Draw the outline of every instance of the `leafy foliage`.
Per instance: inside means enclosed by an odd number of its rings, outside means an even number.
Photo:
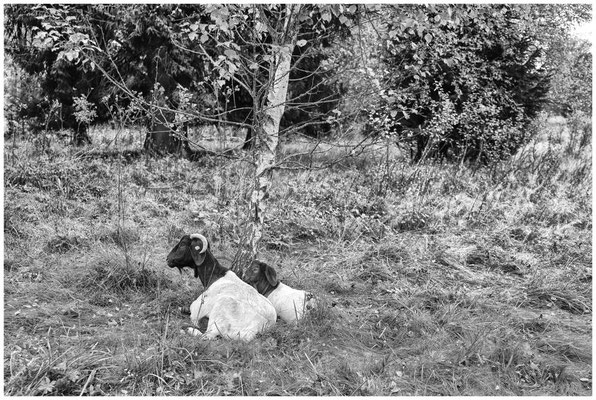
[[[412,156],[416,161],[428,156],[438,158],[479,160],[486,162],[501,159],[515,153],[529,138],[531,131],[527,129],[531,120],[543,106],[549,87],[549,73],[543,66],[543,49],[530,28],[534,14],[522,6],[496,5],[427,6],[396,6],[392,8],[386,34],[387,43],[382,58],[388,69],[387,86],[381,97],[381,110],[371,113],[371,124],[374,130],[394,137],[399,142],[414,146]]]
[[[30,6],[26,5],[10,6],[7,11],[9,52],[14,55],[15,62],[31,73],[45,72],[41,79],[43,96],[49,98],[41,114],[38,108],[29,115],[49,115],[49,103],[56,98],[62,107],[62,118],[69,121],[66,127],[82,126],[76,122],[73,98],[84,96],[97,107],[98,122],[114,115],[109,109],[112,103],[124,110],[135,99],[144,111],[162,124],[186,122],[199,123],[231,120],[249,128],[253,126],[253,109],[264,104],[270,78],[271,46],[274,41],[269,24],[285,12],[280,5],[260,6],[234,5],[167,5],[95,5],[79,6],[57,5]],[[333,36],[340,33],[346,19],[338,6],[305,6],[300,21],[301,31],[294,57],[295,67],[291,71],[290,109],[284,120],[284,126],[296,129],[310,126],[310,134],[314,136],[319,130],[312,130],[312,124],[321,125],[325,115],[338,104],[339,94],[334,84],[327,82],[334,71],[322,67],[326,57],[320,46],[329,47]],[[186,103],[179,97],[186,96]]]
[[[26,74],[38,76],[40,87],[38,95],[26,100],[18,112],[17,117],[30,119],[34,131],[63,128],[74,129],[75,133],[73,140],[76,145],[91,141],[86,132],[87,124],[80,124],[75,115],[76,110],[75,98],[83,96],[97,105],[106,88],[101,74],[86,63],[75,65],[71,62],[78,56],[78,51],[71,44],[87,40],[85,36],[79,33],[85,28],[78,23],[77,12],[84,10],[89,13],[87,18],[95,18],[97,13],[87,6],[41,5],[8,5],[5,10],[7,23],[6,32],[7,49],[13,60]],[[54,50],[57,43],[65,43],[60,52]],[[105,119],[105,108],[99,114]],[[57,111],[53,105],[58,102],[59,107]],[[71,41],[65,42],[63,38],[69,38]]]
[[[204,54],[210,59],[213,68],[211,78],[213,93],[219,93],[219,110],[212,118],[226,118],[248,129],[246,148],[253,146],[252,130],[259,125],[259,117],[255,115],[267,100],[268,87],[272,84],[273,73],[272,66],[274,45],[286,28],[279,23],[283,20],[285,7],[278,5],[208,5],[202,17],[198,15],[179,25],[179,38],[185,47]],[[326,51],[333,43],[333,39],[345,34],[343,21],[350,21],[345,15],[349,10],[340,10],[338,6],[315,6],[303,5],[296,17],[298,21],[297,44],[293,50],[288,97],[282,122],[283,130],[304,131],[312,137],[328,132],[330,127],[323,122],[331,110],[337,106],[341,93],[333,80],[335,70],[325,65],[329,57]]]
[[[549,105],[552,110],[566,117],[574,111],[579,111],[585,114],[590,114],[592,105],[592,56],[589,42],[570,38],[563,38],[552,44],[553,50],[556,55],[553,67],[557,72],[552,81],[552,89],[549,95]]]
[[[31,117],[37,117],[36,122],[38,123],[33,125],[34,129],[38,129],[45,124],[40,117],[45,114],[43,110],[49,107],[51,110],[59,107],[52,107],[44,97],[39,76],[28,73],[14,63],[13,59],[7,54],[5,57],[4,77],[5,81],[4,104],[4,112],[7,119],[7,128],[5,131],[5,137],[9,137],[20,131],[21,133],[25,133],[25,126],[24,122]]]

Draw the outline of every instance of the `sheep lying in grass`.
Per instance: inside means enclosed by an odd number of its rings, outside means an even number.
[[[255,336],[275,323],[277,316],[274,308],[270,301],[260,294],[252,287],[238,278],[236,274],[220,265],[211,252],[209,243],[202,234],[184,235],[179,243],[173,248],[167,257],[167,263],[170,268],[177,267],[181,272],[184,267],[194,268],[194,276],[200,278],[205,290],[190,306],[191,322],[196,325],[205,317],[209,319],[205,333],[195,328],[188,328],[190,334],[202,336],[207,339],[213,339],[219,336],[226,338],[237,339],[248,341],[252,340]]]
[[[278,316],[284,321],[294,323],[303,318],[305,311],[314,307],[315,301],[314,296],[310,293],[303,290],[294,289],[278,281],[275,270],[271,266],[259,261],[254,261],[250,267],[245,271],[243,279],[248,283],[257,289],[257,291],[268,299],[274,306]]]

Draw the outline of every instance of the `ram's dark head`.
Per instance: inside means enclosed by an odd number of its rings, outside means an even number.
[[[179,242],[170,252],[167,257],[167,263],[170,268],[177,267],[181,273],[184,267],[193,268],[195,278],[199,278],[206,289],[213,283],[224,276],[229,271],[222,266],[212,254],[210,248],[210,244],[204,236],[200,234],[184,235]]]
[[[170,268],[177,267],[182,273],[182,269],[186,267],[194,269],[194,276],[199,278],[199,268],[205,261],[206,257],[210,252],[210,247],[208,241],[203,235],[197,234],[183,236],[179,242],[170,252],[167,257],[167,263]]]
[[[276,275],[276,271],[270,266],[260,261],[255,260],[251,265],[244,273],[243,280],[255,288],[261,294],[266,297],[278,286],[279,282]]]

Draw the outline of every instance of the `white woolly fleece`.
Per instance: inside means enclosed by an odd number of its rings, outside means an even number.
[[[195,300],[190,307],[192,324],[198,325],[200,318],[209,317],[208,327],[203,335],[197,329],[189,328],[189,332],[194,335],[200,335],[207,339],[213,339],[219,336],[226,338],[250,341],[259,333],[271,326],[276,322],[277,315],[275,309],[270,301],[259,293],[251,286],[244,282],[232,271],[228,271],[224,276],[211,284],[208,289]]]
[[[306,309],[314,305],[314,299],[307,300],[307,291],[294,289],[280,282],[277,288],[270,293],[267,298],[274,306],[278,316],[283,320],[287,322],[295,323],[303,317]]]

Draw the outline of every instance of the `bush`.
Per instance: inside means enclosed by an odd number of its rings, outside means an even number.
[[[369,126],[372,133],[391,136],[399,143],[411,149],[411,157],[417,161],[424,158],[459,159],[488,162],[506,158],[515,153],[533,135],[528,125],[544,105],[549,86],[549,76],[541,65],[543,52],[533,44],[535,38],[519,20],[526,21],[529,17],[525,10],[512,6],[459,6],[455,11],[461,23],[454,23],[441,17],[447,6],[424,8],[411,7],[410,12],[417,11],[418,22],[421,13],[427,17],[426,26],[419,22],[418,29],[393,27],[394,37],[389,41],[383,59],[390,72],[390,82],[382,94],[380,107],[370,113]],[[400,7],[395,19],[402,18]]]

